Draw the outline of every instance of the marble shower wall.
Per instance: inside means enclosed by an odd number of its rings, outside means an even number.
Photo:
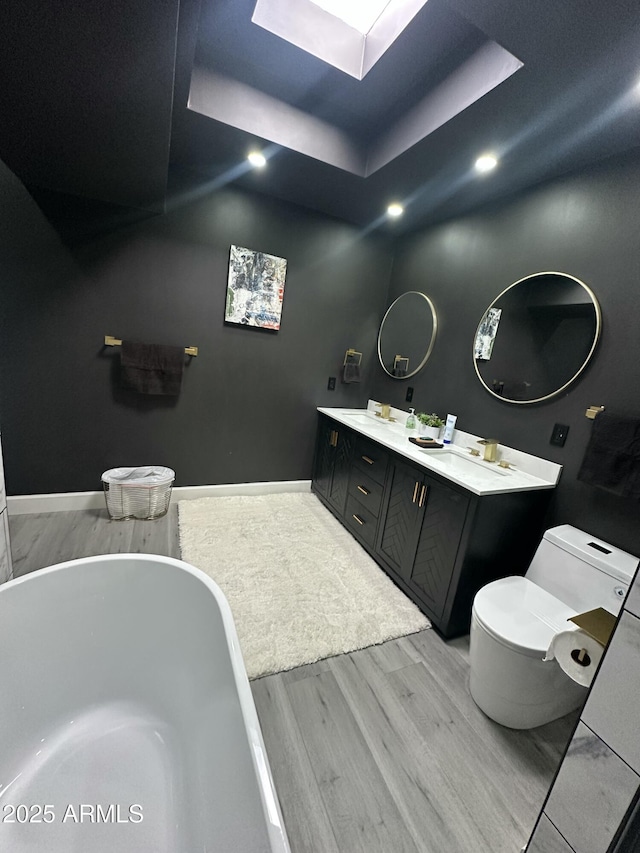
[[[605,853],[610,851],[640,790],[640,745],[637,708],[640,691],[640,579],[637,573],[606,652],[592,685],[580,718],[527,848],[527,853]]]

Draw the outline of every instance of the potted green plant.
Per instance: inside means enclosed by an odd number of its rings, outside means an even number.
[[[444,420],[437,415],[438,414],[421,412],[416,414],[418,425],[419,435],[432,438],[436,440],[439,438],[441,428],[444,426]]]

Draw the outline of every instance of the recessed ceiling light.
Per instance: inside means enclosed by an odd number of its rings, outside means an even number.
[[[402,215],[404,211],[404,209],[402,205],[398,203],[392,203],[387,207],[387,212],[388,216],[394,218],[398,217]]]
[[[497,166],[498,160],[493,154],[484,154],[477,159],[475,163],[475,167],[477,171],[483,173],[491,171]]]
[[[247,158],[253,167],[260,168],[265,166],[267,161],[264,155],[260,152],[256,151],[249,153],[248,158]]]

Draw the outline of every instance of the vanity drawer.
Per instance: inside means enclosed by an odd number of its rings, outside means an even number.
[[[353,460],[355,465],[366,473],[374,480],[381,485],[385,485],[384,484],[389,455],[384,449],[375,443],[371,442],[364,438],[358,437],[356,441]]]
[[[377,517],[370,512],[357,500],[350,495],[347,500],[345,515],[345,520],[350,529],[361,539],[372,548],[374,547]]]
[[[364,471],[357,466],[353,466],[351,472],[349,492],[360,504],[375,516],[378,516],[382,499],[383,487]]]

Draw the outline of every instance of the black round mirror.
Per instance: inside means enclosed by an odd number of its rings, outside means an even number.
[[[416,374],[426,363],[432,351],[435,342],[437,327],[437,319],[434,304],[425,294],[413,290],[403,294],[396,299],[387,310],[381,323],[378,335],[378,355],[381,366],[389,376],[398,379],[406,379]]]
[[[487,309],[476,331],[473,356],[476,373],[487,391],[505,401],[520,404],[540,402],[560,394],[582,373],[595,350],[601,330],[601,313],[595,295],[585,283],[565,273],[541,272],[521,279],[504,290]]]

